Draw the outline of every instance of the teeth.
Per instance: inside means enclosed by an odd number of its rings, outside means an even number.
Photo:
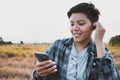
[[[79,34],[74,34],[75,36],[79,36]]]
[[[81,35],[79,33],[75,33],[74,36],[76,37]]]

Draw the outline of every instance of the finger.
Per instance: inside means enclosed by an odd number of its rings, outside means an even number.
[[[50,60],[46,60],[46,61],[39,62],[36,66],[36,67],[40,67],[45,65],[48,64],[56,64],[54,62]]]
[[[51,64],[47,64],[43,66],[39,67],[38,66],[38,71],[42,71],[47,69],[50,68],[50,67],[56,65],[53,63]]]
[[[56,69],[56,65],[53,66],[40,72],[41,74],[48,73],[49,73],[55,69]]]
[[[48,73],[43,74],[40,76],[46,76],[53,73],[57,72],[57,69],[54,69],[54,70]]]
[[[104,29],[103,25],[99,22],[96,24],[98,27],[99,28],[103,28]]]
[[[43,76],[53,73],[57,71],[56,66],[55,64],[53,67],[47,69],[40,72],[39,71],[39,75]]]
[[[98,25],[97,29],[101,32],[105,32],[105,28],[103,27],[101,23],[98,23]]]
[[[96,22],[93,24],[96,30],[100,30],[104,29],[101,23],[100,22]]]

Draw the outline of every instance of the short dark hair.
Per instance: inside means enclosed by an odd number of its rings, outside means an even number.
[[[98,21],[100,13],[98,9],[95,8],[94,4],[90,3],[87,3],[83,2],[85,3],[80,3],[72,7],[67,13],[68,18],[71,18],[69,17],[73,14],[71,13],[83,13],[87,16],[88,20],[89,18],[92,23]]]

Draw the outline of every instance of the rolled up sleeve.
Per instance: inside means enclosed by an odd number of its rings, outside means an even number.
[[[106,53],[104,57],[100,58],[97,58],[97,56],[94,60],[94,64],[95,63],[99,73],[101,75],[109,80],[109,78],[112,78],[110,80],[112,79],[115,80],[119,80],[120,79],[118,70],[117,69],[114,64],[113,56],[110,51],[106,48],[105,49]]]

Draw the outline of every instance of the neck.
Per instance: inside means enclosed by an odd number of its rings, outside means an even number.
[[[76,51],[78,52],[76,53],[80,53],[82,50],[86,48],[90,40],[89,38],[89,40],[81,42],[74,42]]]

